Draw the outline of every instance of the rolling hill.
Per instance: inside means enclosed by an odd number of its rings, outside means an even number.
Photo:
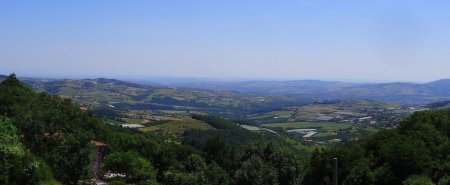
[[[54,80],[48,79],[26,78],[21,78],[22,81],[28,85],[34,90],[40,92],[46,92],[60,96],[64,98],[69,98],[78,103],[84,108],[101,107],[109,107],[120,111],[137,110],[173,110],[196,111],[233,118],[238,118],[250,113],[275,109],[287,106],[302,105],[308,104],[312,102],[311,100],[278,96],[265,96],[249,95],[244,93],[188,88],[170,87],[154,85],[146,85],[119,80],[102,78],[73,80],[69,79]]]
[[[257,95],[271,95],[286,96],[300,98],[327,99],[342,99],[346,98],[361,99],[367,99],[394,102],[406,104],[425,104],[440,101],[450,100],[450,79],[443,79],[435,81],[421,84],[417,83],[398,82],[390,83],[351,83],[311,80],[283,81],[200,81],[202,80],[188,82],[184,81],[176,82],[164,82],[165,85],[180,87],[191,87],[208,89],[232,91],[256,94]]]

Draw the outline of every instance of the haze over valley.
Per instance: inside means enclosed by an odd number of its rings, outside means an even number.
[[[40,0],[6,1],[0,3],[0,184],[15,185],[307,185],[450,185],[450,51],[450,1],[429,0],[363,1],[301,0],[269,1],[245,0],[210,1],[154,0],[84,0],[68,1]]]

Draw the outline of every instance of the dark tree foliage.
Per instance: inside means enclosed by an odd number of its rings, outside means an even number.
[[[102,106],[100,107],[96,107],[92,109],[88,110],[94,115],[100,117],[113,119],[117,119],[121,117],[121,115],[112,108],[107,106]]]
[[[210,161],[214,161],[221,166],[225,167],[229,170],[232,166],[233,154],[232,148],[219,136],[215,136],[210,138],[205,142],[203,150],[207,159]]]
[[[183,140],[183,144],[189,145],[193,146],[197,148],[202,148],[205,144],[206,140],[213,137],[218,137],[223,138],[226,143],[235,147],[243,143],[263,139],[263,137],[259,134],[253,133],[238,126],[236,122],[219,118],[214,116],[198,115],[193,115],[192,118],[202,121],[217,129],[215,130],[190,130],[184,133]]]
[[[300,154],[287,147],[275,142],[257,141],[248,144],[242,147],[239,157],[239,161],[246,161],[250,160],[250,164],[258,165],[258,160],[261,159],[268,168],[271,175],[275,175],[277,184],[281,184],[292,185],[301,184],[303,171],[303,160]],[[239,169],[243,168],[245,163],[243,163],[239,168]],[[248,166],[244,168],[245,172],[245,168],[249,168]],[[251,159],[256,157],[256,159]],[[275,171],[272,173],[271,171]]]
[[[198,184],[213,185],[224,185],[229,184],[229,179],[225,170],[224,171],[221,167],[214,163],[208,165],[205,161],[200,155],[192,154],[183,162],[175,166],[168,170],[165,174],[165,183],[169,184],[178,185],[194,185]]]
[[[235,122],[229,120],[225,120],[214,116],[202,115],[195,114],[191,117],[194,119],[196,119],[204,122],[208,124],[217,129],[239,129],[239,125],[238,127]]]
[[[450,110],[426,111],[416,113],[399,124],[397,128],[381,131],[368,140],[348,143],[331,148],[318,149],[312,153],[308,163],[305,163],[304,154],[288,145],[280,138],[271,134],[253,133],[241,128],[238,122],[211,116],[196,115],[192,117],[213,126],[215,130],[189,130],[184,133],[182,144],[170,142],[160,135],[152,133],[142,133],[137,131],[111,126],[89,113],[81,111],[79,107],[69,100],[42,93],[36,93],[18,80],[15,75],[11,75],[0,84],[0,115],[5,117],[0,117],[0,184],[78,184],[91,178],[89,168],[92,146],[89,141],[96,140],[106,143],[103,172],[111,172],[125,174],[125,179],[103,179],[111,184],[156,184],[209,184],[213,185],[238,184],[286,184],[327,185],[332,183],[332,158],[339,158],[339,184],[395,185],[400,184],[448,184],[450,167]],[[136,105],[143,109],[160,109],[155,105]],[[163,99],[161,100],[181,104],[187,103]],[[129,105],[117,105],[127,109]],[[104,115],[110,115],[105,111]]]
[[[430,178],[426,176],[412,176],[410,177],[404,181],[403,180],[403,185],[434,185],[434,184]]]
[[[27,150],[23,147],[19,140],[16,129],[12,120],[4,117],[0,117],[0,184],[15,184],[19,185],[26,184],[57,184],[50,169],[43,161],[39,160]]]
[[[74,104],[69,100],[50,95],[43,93],[36,94],[29,88],[18,80],[15,75],[11,75],[4,81],[0,85],[0,114],[5,115],[13,119],[17,128],[17,133],[20,137],[21,143],[32,153],[47,163],[57,180],[66,184],[77,184],[80,179],[86,178],[89,174],[90,151],[91,147],[89,143],[91,139],[99,139],[108,133],[105,129],[105,125],[98,119],[94,118],[83,112]]]
[[[200,151],[192,147],[168,142],[164,141],[164,139],[150,133],[148,134],[144,134],[129,130],[119,129],[117,128],[112,131],[110,135],[107,136],[105,141],[107,145],[105,153],[108,155],[119,152],[132,152],[151,162],[156,172],[156,177],[158,182],[164,181],[165,178],[164,173],[175,166],[179,166],[181,162],[186,160],[190,155],[195,154],[200,155]]]
[[[259,157],[254,155],[250,157],[250,158],[243,162],[241,168],[238,169],[235,174],[234,179],[235,184],[240,185],[245,185],[249,184],[258,185],[276,185],[280,184],[279,182],[277,170],[272,166]]]
[[[417,112],[407,119],[401,122],[398,127],[394,129],[381,131],[375,135],[369,140],[355,143],[351,143],[326,150],[314,152],[310,161],[309,169],[304,180],[305,184],[329,184],[332,177],[331,159],[335,157],[339,158],[339,174],[340,184],[403,184],[416,184],[416,182],[426,182],[428,178],[432,182],[445,182],[450,170],[450,144],[449,140],[450,124],[450,110],[439,110],[437,111],[427,111]],[[422,178],[415,178],[418,174]]]
[[[149,161],[142,157],[138,154],[133,152],[117,152],[109,155],[105,157],[104,162],[103,171],[112,173],[121,174],[125,175],[124,180],[128,183],[141,183],[156,184],[156,173],[153,167]]]

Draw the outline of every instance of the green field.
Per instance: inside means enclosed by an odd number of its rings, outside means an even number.
[[[183,139],[183,135],[186,131],[194,129],[199,130],[203,130],[216,129],[211,126],[201,121],[192,119],[180,119],[182,120],[168,121],[152,124],[148,124],[148,126],[143,128],[137,129],[140,131],[158,135],[158,137],[165,138],[165,141],[170,142],[181,143],[182,139]]]
[[[125,123],[126,122],[110,119],[106,118],[102,120],[105,120],[103,121],[109,124],[116,125],[120,125]]]
[[[379,129],[374,127],[368,126],[364,126],[360,128],[363,132],[370,134],[374,134],[378,132],[379,130]]]
[[[122,118],[122,121],[123,119],[126,123],[131,124],[143,124],[149,122],[143,119],[127,118]]]
[[[318,138],[322,137],[337,136],[337,134],[333,132],[321,132],[316,134],[312,137]]]
[[[260,126],[272,128],[292,129],[311,128],[331,129],[346,129],[351,127],[353,125],[349,123],[342,123],[322,122],[286,122],[284,123],[277,123],[263,124]]]
[[[297,149],[300,150],[305,151],[310,153],[314,152],[314,150],[318,149],[323,148],[323,146],[317,145],[312,145],[312,146],[304,144],[291,138],[287,137],[283,137],[285,142]]]
[[[283,118],[288,118],[294,114],[294,111],[284,110],[278,110],[280,111],[275,111],[269,112],[262,114],[260,114],[252,115],[253,116],[249,119],[268,119],[276,117]]]
[[[139,129],[140,131],[145,132],[149,132],[158,130],[166,132],[170,134],[178,135],[182,135],[186,130],[195,129],[203,130],[214,129],[214,128],[207,124],[201,121],[190,119],[181,119],[183,120],[172,121],[166,122],[168,123],[159,124]]]

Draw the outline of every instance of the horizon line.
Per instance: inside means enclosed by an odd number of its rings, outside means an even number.
[[[415,81],[393,80],[384,80],[362,79],[354,80],[356,79],[338,79],[340,78],[332,79],[308,78],[301,78],[265,77],[212,77],[190,76],[155,76],[147,75],[149,76],[139,75],[106,75],[102,76],[96,75],[59,75],[31,74],[27,74],[23,75],[19,73],[12,72],[8,74],[0,74],[1,75],[9,76],[11,74],[16,74],[17,77],[22,78],[36,78],[58,80],[71,79],[76,80],[105,78],[109,79],[126,80],[146,82],[158,82],[168,81],[172,82],[176,80],[190,81],[217,82],[241,82],[258,81],[277,82],[300,81],[315,81],[330,82],[353,83],[358,83],[362,84],[367,83],[412,83],[421,84],[428,83],[441,80],[446,80],[450,78],[441,78],[428,81]]]

